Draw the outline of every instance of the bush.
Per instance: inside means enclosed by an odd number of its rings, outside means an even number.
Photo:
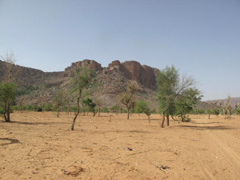
[[[205,113],[204,109],[199,109],[198,112],[198,114],[205,114]]]
[[[106,107],[105,106],[102,110],[102,112],[109,113],[109,109]]]
[[[217,117],[220,113],[219,109],[214,109],[213,111],[213,115],[214,113]]]
[[[236,109],[235,111],[237,115],[240,115],[240,109]]]

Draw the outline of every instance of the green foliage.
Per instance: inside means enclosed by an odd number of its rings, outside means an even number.
[[[196,112],[199,114],[205,114],[205,110],[204,109],[200,109]]]
[[[35,106],[34,110],[37,112],[42,112],[43,110],[41,106]]]
[[[144,101],[138,101],[136,104],[135,109],[136,113],[144,113],[148,116],[152,115],[151,114],[151,111],[149,107],[148,108],[148,103]]]
[[[157,92],[157,97],[159,105],[159,112],[168,114],[173,115],[175,110],[173,105],[174,99],[177,94],[176,95],[176,90],[178,85],[179,79],[179,74],[177,70],[176,70],[174,66],[170,67],[167,66],[165,69],[159,71],[157,78],[157,83],[158,87]]]
[[[87,110],[94,113],[95,115],[95,110],[96,104],[91,100],[93,99],[87,98],[82,100],[82,104],[86,107],[87,107]]]
[[[240,115],[240,109],[235,109],[236,114],[239,115]]]
[[[17,90],[16,95],[19,96],[27,94],[30,94],[30,92],[38,89],[39,88],[31,85],[28,85],[24,87],[25,88],[19,89]]]
[[[157,96],[159,107],[159,112],[163,114],[165,116],[167,116],[168,124],[169,126],[169,115],[177,115],[181,117],[183,122],[186,118],[186,114],[191,112],[193,109],[193,105],[197,104],[200,100],[202,97],[200,94],[199,90],[192,88],[192,87],[194,83],[193,79],[184,77],[184,75],[181,79],[178,72],[178,70],[176,70],[174,66],[168,67],[168,66],[164,69],[159,71],[157,79],[157,83],[158,87],[157,92]],[[163,128],[163,125],[164,121],[163,121],[162,126]]]
[[[102,110],[102,112],[107,113],[109,113],[110,112],[108,108],[106,107],[105,106]]]
[[[175,106],[175,115],[177,115],[181,117],[182,119],[182,121],[186,121],[186,114],[192,112],[193,110],[193,105],[197,104],[201,99],[202,97],[199,90],[191,88],[189,88],[182,92],[181,95],[179,95],[174,104]]]
[[[77,112],[77,106],[72,106],[71,109],[72,112]]]
[[[15,100],[16,96],[16,89],[17,87],[15,83],[11,83],[5,82],[0,85],[0,113],[4,115],[4,117],[5,121],[9,122],[10,121],[11,105]]]
[[[212,114],[212,110],[210,109],[205,110],[207,111],[207,114]]]
[[[110,110],[112,112],[118,112],[120,108],[118,105],[115,105],[111,107]]]
[[[77,93],[82,93],[82,92],[86,87],[87,89],[92,87],[93,86],[91,82],[92,82],[93,77],[95,76],[95,72],[87,68],[80,68],[80,71],[79,72],[75,72],[74,77],[73,75],[72,82],[73,86],[72,86],[74,91],[79,92]]]
[[[51,103],[49,103],[44,106],[44,111],[52,111],[53,109],[53,104]]]
[[[214,113],[217,117],[220,113],[220,110],[215,108],[214,110],[213,108],[213,115]]]

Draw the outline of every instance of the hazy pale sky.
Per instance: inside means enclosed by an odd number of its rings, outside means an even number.
[[[44,71],[62,71],[73,62],[80,61],[84,59],[94,59],[105,67],[113,60],[119,60],[123,62],[129,60],[135,60],[143,64],[161,69],[173,65],[180,70],[180,73],[189,75],[195,78],[198,83],[197,87],[203,92],[204,100],[225,98],[229,95],[233,97],[240,97],[240,0],[121,0],[0,0],[0,53],[3,57],[7,51],[13,51],[17,58],[17,64],[24,66],[40,69]]]

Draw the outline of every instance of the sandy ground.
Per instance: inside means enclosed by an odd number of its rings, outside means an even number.
[[[61,114],[60,118],[56,118],[56,113],[50,112],[44,112],[40,113],[32,112],[23,113],[17,112],[12,115],[12,123],[7,123],[0,121],[0,180],[21,179],[72,179],[95,180],[150,180],[154,179],[185,180],[240,180],[240,117],[235,116],[230,120],[226,120],[222,117],[218,117],[214,116],[209,120],[206,115],[202,116],[191,116],[192,122],[179,124],[175,121],[171,121],[170,127],[160,128],[158,121],[161,115],[152,115],[152,120],[150,126],[145,115],[131,115],[130,120],[126,120],[126,114],[116,115],[114,113],[110,120],[109,114],[102,114],[101,117],[81,116],[77,119],[75,131],[70,131],[71,122],[74,115]]]

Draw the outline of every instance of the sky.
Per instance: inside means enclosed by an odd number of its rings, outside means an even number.
[[[240,0],[203,0],[199,1],[191,0],[0,0],[0,55],[4,56],[7,52],[14,52],[18,65],[39,69],[47,72],[62,71],[72,63],[86,59],[96,60],[105,67],[114,60],[119,60],[123,62],[129,60],[134,60],[146,65],[160,69],[173,65],[179,70],[180,74],[185,74],[194,78],[197,83],[197,87],[204,95],[203,100],[222,99],[228,96],[240,98]]]

